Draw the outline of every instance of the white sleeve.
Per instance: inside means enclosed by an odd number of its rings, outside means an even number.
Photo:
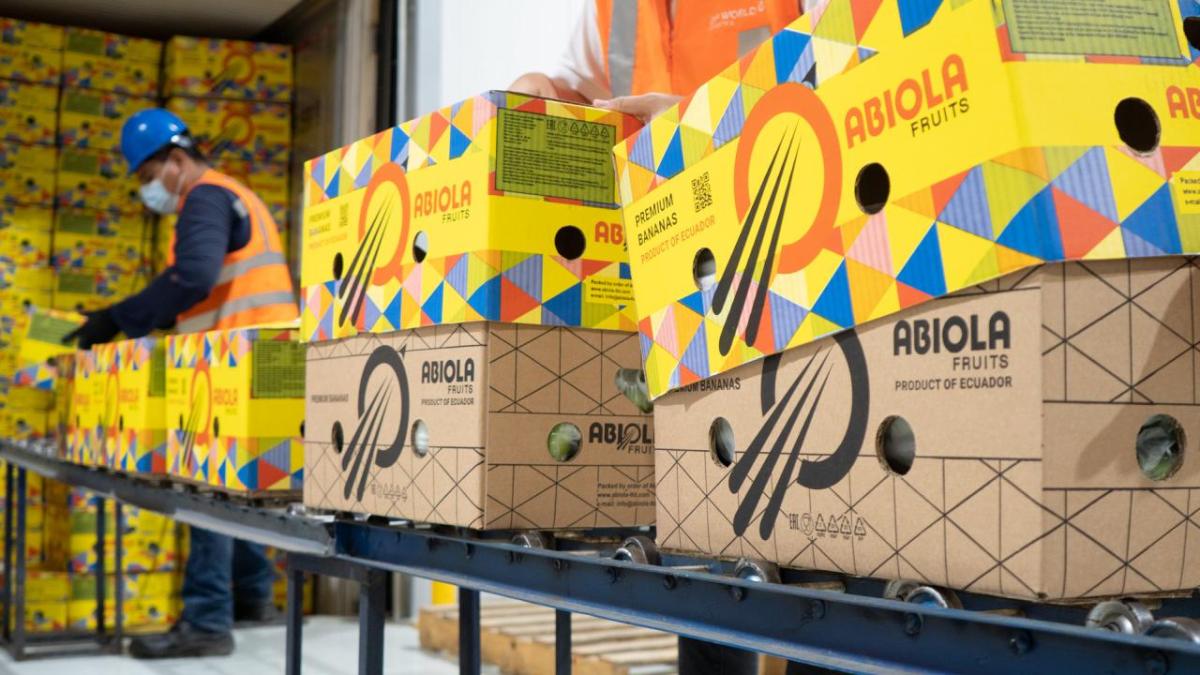
[[[560,62],[548,75],[557,82],[578,92],[588,100],[612,98],[612,92],[606,70],[602,44],[598,28],[595,2],[591,0],[584,0],[584,9]]]

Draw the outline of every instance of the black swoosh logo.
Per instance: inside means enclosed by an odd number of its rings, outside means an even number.
[[[391,466],[397,461],[402,451],[408,427],[409,406],[408,385],[402,352],[387,346],[380,346],[369,356],[360,380],[357,403],[358,423],[342,458],[342,471],[348,471],[344,488],[344,498],[349,499],[352,493],[357,501],[362,501],[372,465],[384,468]],[[388,447],[380,449],[379,444],[392,397],[392,391],[387,382],[379,383],[372,391],[368,400],[368,386],[372,374],[378,367],[388,367],[398,386],[400,402],[400,420],[395,437]]]
[[[338,289],[338,298],[344,302],[338,320],[339,326],[345,325],[347,317],[356,323],[361,312],[368,286],[368,278],[374,270],[380,254],[390,212],[391,200],[387,199],[382,205],[375,215],[356,251],[354,256]]]
[[[762,462],[733,518],[734,531],[740,537],[749,528],[777,465],[791,440],[787,458],[759,522],[759,534],[764,540],[770,536],[782,511],[783,500],[792,481],[809,489],[825,489],[840,482],[850,471],[865,438],[869,411],[869,379],[862,349],[855,331],[845,331],[832,338],[844,357],[851,389],[851,404],[846,429],[836,449],[827,457],[814,461],[800,458],[814,421],[819,422],[818,412],[830,377],[835,367],[828,350],[809,358],[781,398],[776,396],[776,385],[780,356],[775,354],[763,361],[760,398],[764,423],[732,470],[729,479],[729,490],[735,494],[741,491],[761,457]],[[773,436],[774,442],[767,451],[767,443]],[[799,431],[793,433],[799,421]]]
[[[727,355],[731,349],[737,330],[746,311],[746,302],[749,297],[751,281],[755,276],[767,231],[772,230],[761,269],[758,273],[758,284],[747,318],[745,342],[750,345],[756,340],[761,323],[769,283],[799,155],[796,140],[797,131],[794,126],[786,141],[782,139],[776,147],[769,165],[746,217],[728,263],[723,272],[713,296],[712,309],[715,316],[723,311],[733,288],[735,273],[740,269],[741,274],[718,343],[720,354]],[[743,268],[742,261],[752,230],[756,235]],[[767,202],[760,218],[759,213],[765,195]],[[782,180],[785,174],[789,177],[785,187]],[[784,154],[781,164],[779,155],[782,150]],[[772,183],[769,197],[766,189]],[[782,200],[778,199],[783,186]],[[776,211],[777,199],[780,205]]]

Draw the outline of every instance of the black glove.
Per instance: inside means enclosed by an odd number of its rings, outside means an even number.
[[[62,342],[65,345],[77,340],[79,349],[89,349],[94,345],[109,342],[121,331],[112,316],[111,307],[98,310],[85,313],[86,319],[85,323],[75,330],[63,337]]]

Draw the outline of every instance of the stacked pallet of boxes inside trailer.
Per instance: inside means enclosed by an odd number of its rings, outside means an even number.
[[[18,368],[17,337],[26,329],[30,307],[50,305],[53,278],[50,266],[56,154],[57,114],[64,32],[59,26],[0,19],[0,150],[0,435],[28,438],[46,434],[46,412],[51,404],[44,393],[27,393],[14,386],[13,377]]]
[[[278,226],[284,253],[289,252],[289,169],[291,138],[292,62],[291,47],[286,45],[178,36],[168,41],[164,59],[164,105],[183,120],[198,142],[198,147],[215,169],[231,176],[245,184],[261,198]],[[175,217],[165,217],[160,222],[157,248],[160,267],[167,260]]]
[[[134,112],[157,105],[159,64],[162,51],[161,42],[72,27],[65,28],[63,67],[63,90],[59,107],[59,150],[53,257],[55,269],[54,307],[65,310],[84,311],[105,307],[137,291],[147,282],[151,239],[144,210],[138,196],[138,180],[128,172],[119,151],[120,129],[126,118]]]

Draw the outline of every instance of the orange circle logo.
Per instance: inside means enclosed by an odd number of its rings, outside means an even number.
[[[408,249],[407,243],[410,220],[410,194],[405,171],[397,164],[389,162],[375,171],[365,191],[359,221],[359,250],[356,255],[370,256],[370,264],[365,266],[368,271],[373,270],[372,283],[378,285],[393,279],[401,280],[403,255]],[[392,255],[378,264],[380,254],[389,251]],[[400,223],[398,230],[390,225],[398,219]]]
[[[795,153],[792,166],[800,171],[799,179],[803,180],[806,174],[816,179],[818,169],[824,186],[813,220],[794,241],[785,241],[778,253],[777,271],[785,273],[797,271],[811,263],[835,231],[842,184],[842,161],[835,123],[827,108],[814,91],[800,83],[785,83],[767,92],[755,106],[743,127],[735,160],[735,205],[738,215],[747,225],[765,209],[769,211],[776,191],[786,176],[789,189],[793,176],[788,166],[788,157]],[[795,117],[799,123],[807,125],[815,137],[820,156],[819,166],[799,162],[800,145],[805,141],[795,142],[799,133],[795,124],[790,137],[764,134],[770,123],[781,117]],[[752,161],[760,138],[765,142],[769,139],[777,144],[772,162],[758,186],[755,195],[751,197]],[[784,227],[794,232],[797,227],[783,214],[780,206]],[[787,193],[778,198],[786,205]],[[773,214],[765,213],[763,219]]]

